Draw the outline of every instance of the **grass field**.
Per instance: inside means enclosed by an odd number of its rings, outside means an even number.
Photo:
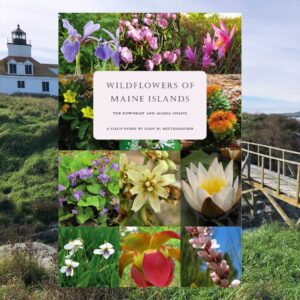
[[[28,239],[31,234],[45,230],[54,222],[57,220],[57,212],[55,194],[57,187],[56,179],[57,168],[56,164],[57,124],[57,101],[49,98],[37,98],[13,96],[6,96],[0,95],[0,229],[1,233],[0,238],[0,244],[10,241]]]

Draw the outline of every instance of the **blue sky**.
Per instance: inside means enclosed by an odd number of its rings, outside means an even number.
[[[33,56],[40,62],[57,63],[57,12],[101,12],[136,11],[164,11],[187,12],[191,11],[208,12],[242,12],[243,19],[243,110],[250,112],[260,112],[271,113],[300,111],[300,96],[299,89],[300,67],[300,44],[299,40],[300,24],[299,16],[300,0],[283,1],[279,0],[192,0],[146,0],[142,1],[132,0],[112,0],[108,1],[94,0],[85,0],[84,4],[70,0],[53,1],[49,0],[35,0],[17,1],[0,0],[0,57],[4,57],[6,53],[6,40],[18,22],[28,34],[33,46]]]

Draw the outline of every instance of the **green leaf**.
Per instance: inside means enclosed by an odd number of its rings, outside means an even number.
[[[69,187],[69,183],[70,184],[66,174],[65,173],[62,169],[63,168],[59,168],[58,176],[59,178],[59,184],[60,184],[66,187],[67,188]]]
[[[111,276],[111,287],[119,287],[119,277],[118,272],[113,272]]]
[[[80,122],[78,119],[76,119],[72,121],[71,124],[71,129],[75,129],[79,126]]]
[[[88,207],[89,208],[78,207],[78,212],[79,212],[76,216],[77,221],[81,224],[83,224],[87,221],[92,218],[93,214],[93,212],[92,208]]]
[[[90,124],[88,123],[82,123],[79,128],[78,131],[78,136],[81,140],[83,139]]]
[[[65,214],[67,215],[63,215],[59,216],[59,222],[63,222],[70,219],[74,217],[74,215],[72,214]]]
[[[91,271],[89,271],[91,270],[87,271],[81,274],[78,280],[79,283],[78,283],[76,287],[79,288],[84,288],[89,287],[89,283],[91,275]]]
[[[119,189],[120,191],[119,184],[120,183],[116,183],[112,182],[108,184],[108,189],[112,194],[117,195],[119,194]]]
[[[99,193],[101,189],[101,185],[99,184],[95,184],[93,185],[89,185],[87,186],[87,190],[91,193],[97,195],[99,195]]]
[[[80,158],[77,156],[75,156],[72,161],[70,167],[72,172],[78,171],[79,170],[83,168],[83,165]]]
[[[60,116],[65,120],[73,120],[77,119],[77,116],[75,115],[70,115],[66,113]]]
[[[78,206],[82,207],[86,207],[93,206],[97,208],[97,210],[102,210],[106,202],[105,198],[104,198],[100,196],[91,196],[87,198],[85,199],[87,200],[81,200],[78,202]]]

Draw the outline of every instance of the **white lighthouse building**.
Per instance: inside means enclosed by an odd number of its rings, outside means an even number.
[[[50,64],[42,64],[35,60],[31,55],[32,44],[26,39],[26,34],[18,25],[16,30],[12,31],[11,38],[7,41],[8,55],[0,61],[0,93],[11,94],[21,93],[24,94],[36,94],[56,96],[58,95],[58,65]]]

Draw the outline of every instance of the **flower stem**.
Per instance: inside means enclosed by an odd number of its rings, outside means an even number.
[[[80,59],[80,50],[76,56],[76,64],[75,71],[75,75],[80,76],[81,74]]]

